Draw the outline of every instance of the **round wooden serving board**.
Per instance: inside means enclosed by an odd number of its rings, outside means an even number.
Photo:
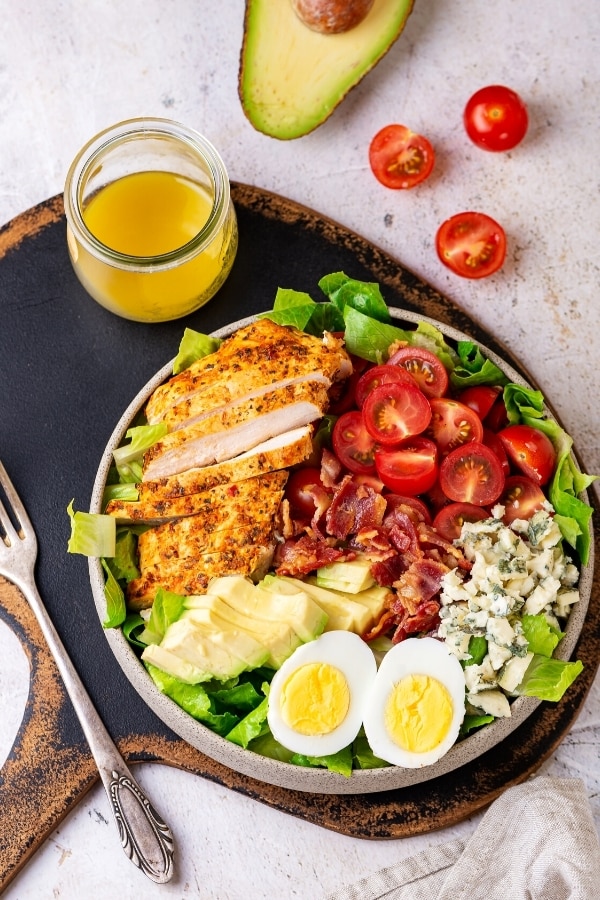
[[[284,812],[346,835],[368,839],[401,838],[452,825],[492,802],[506,787],[526,779],[549,756],[574,722],[592,682],[600,656],[600,580],[596,569],[588,616],[575,654],[586,668],[559,704],[543,703],[510,738],[470,764],[436,779],[400,790],[374,794],[318,795],[280,789],[242,776],[209,759],[177,737],[150,711],[127,681],[110,650],[95,612],[85,559],[65,552],[70,529],[65,507],[73,497],[77,509],[86,509],[100,456],[121,413],[150,377],[175,355],[185,326],[207,333],[240,318],[271,308],[278,286],[306,291],[319,300],[318,279],[341,269],[354,278],[379,282],[388,305],[409,309],[455,327],[490,347],[527,377],[522,367],[466,314],[390,257],[357,235],[291,201],[250,186],[232,184],[240,231],[240,248],[230,278],[209,305],[184,320],[157,325],[133,323],[109,314],[88,297],[72,272],[67,253],[62,198],[54,197],[18,217],[0,231],[0,456],[27,508],[39,538],[38,586],[59,633],[100,714],[128,762],[157,761],[190,771]],[[0,578],[0,616],[17,635],[31,664],[31,685],[24,718],[8,759],[0,773],[0,891],[98,778],[95,767],[73,710],[33,616],[18,590]],[[596,559],[600,559],[598,509],[595,513]]]

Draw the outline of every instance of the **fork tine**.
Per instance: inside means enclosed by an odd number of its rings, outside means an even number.
[[[22,539],[27,536],[27,532],[32,533],[32,528],[31,523],[22,502],[19,497],[2,462],[0,460],[0,486],[3,490],[7,501],[10,507],[9,513],[0,495],[0,525],[8,537],[14,540],[18,538]],[[16,529],[11,519],[10,513],[11,512],[14,519],[18,527]]]

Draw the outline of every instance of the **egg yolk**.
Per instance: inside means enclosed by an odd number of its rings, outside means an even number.
[[[305,735],[321,735],[330,733],[344,721],[350,705],[350,691],[345,677],[341,671],[330,664],[316,662],[302,666],[294,671],[286,681],[281,692],[280,709],[282,718],[286,725],[298,733]]]
[[[389,736],[399,747],[414,753],[424,753],[436,748],[446,736],[452,721],[453,707],[449,692],[442,683],[428,675],[412,674],[401,679],[393,688],[385,706],[384,715],[384,723]]]

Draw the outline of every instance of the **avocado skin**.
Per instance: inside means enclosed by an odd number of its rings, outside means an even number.
[[[238,91],[243,111],[255,129],[276,139],[289,140],[306,135],[326,121],[350,90],[359,83],[389,50],[401,34],[413,6],[413,0],[377,0],[364,20],[350,31],[339,34],[321,34],[310,29],[298,19],[289,0],[246,0],[243,40],[239,68]]]

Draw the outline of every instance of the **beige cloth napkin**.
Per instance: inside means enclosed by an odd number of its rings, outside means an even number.
[[[489,808],[471,838],[438,845],[330,894],[326,900],[475,900],[600,900],[600,845],[583,781],[576,779],[547,777],[543,776],[506,790]]]

